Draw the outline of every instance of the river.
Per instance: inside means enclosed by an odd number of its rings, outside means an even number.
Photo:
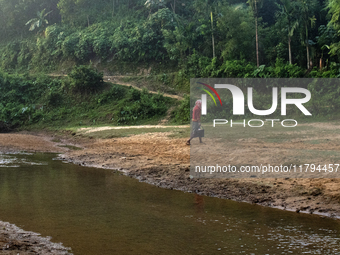
[[[0,220],[15,224],[23,229],[40,233],[44,236],[51,236],[53,242],[62,242],[66,247],[70,247],[75,255],[136,254],[283,254],[340,254],[340,221],[314,215],[302,214],[254,205],[159,188],[125,176],[115,171],[83,167],[54,160],[56,154],[26,154],[0,155]]]

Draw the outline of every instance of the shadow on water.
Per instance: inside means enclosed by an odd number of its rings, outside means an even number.
[[[340,254],[340,224],[339,220],[325,219],[312,215],[299,214],[253,205],[158,188],[138,181],[109,170],[86,168],[51,159],[56,155],[48,154],[25,155],[0,155],[0,219],[13,223],[24,229],[40,233],[44,236],[52,236],[52,241],[61,242],[67,247],[71,247],[74,253],[82,255],[92,254],[226,254]]]

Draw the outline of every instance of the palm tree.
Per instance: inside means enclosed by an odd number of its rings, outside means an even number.
[[[32,31],[36,29],[36,28],[40,28],[41,29],[46,23],[46,25],[48,24],[48,20],[46,18],[52,11],[45,13],[46,9],[43,9],[40,13],[38,10],[37,15],[37,17],[30,20],[26,23],[26,25],[30,25],[30,27],[29,31]]]
[[[301,37],[302,44],[306,47],[307,63],[307,69],[311,68],[310,67],[309,45],[309,28],[314,26],[315,24],[316,19],[314,13],[315,12],[318,5],[318,4],[317,0],[299,0],[300,10],[301,14],[301,22],[303,26],[303,27],[300,33]]]
[[[292,0],[281,0],[282,4],[280,12],[277,12],[277,16],[285,21],[286,23],[288,35],[288,41],[289,59],[289,63],[292,64],[291,42],[291,39],[295,31],[299,24],[299,21],[296,14],[296,7],[293,2],[290,1]]]

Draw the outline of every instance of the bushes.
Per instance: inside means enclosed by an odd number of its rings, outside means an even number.
[[[167,112],[169,102],[169,98],[166,98],[159,94],[150,94],[145,90],[141,91],[131,88],[128,94],[129,101],[122,107],[118,113],[118,123],[123,124],[136,123],[136,121],[144,119],[148,119],[163,115]]]
[[[124,98],[125,94],[125,89],[122,88],[122,87],[114,85],[115,86],[112,86],[110,90],[101,94],[99,98],[97,100],[98,104],[102,104],[101,105],[111,102],[114,102]]]
[[[187,95],[185,95],[183,100],[181,101],[179,106],[171,113],[171,118],[173,122],[180,124],[186,124],[190,123],[190,97]]]
[[[6,69],[13,69],[16,67],[17,63],[18,52],[20,52],[20,42],[18,41],[14,41],[9,43],[4,47],[3,46],[1,57],[1,68]]]
[[[296,65],[297,64],[291,65],[281,59],[276,60],[275,66],[268,66],[262,65],[257,68],[254,64],[245,60],[228,60],[220,64],[216,58],[211,59],[207,57],[200,55],[194,52],[193,54],[189,56],[184,64],[182,64],[182,69],[178,72],[186,77],[186,79],[203,77],[204,78],[213,77],[218,78],[222,77],[235,78],[295,78],[305,77],[305,70],[301,68]]]
[[[159,94],[150,94],[146,90],[141,91],[123,86],[109,84],[95,95],[88,93],[91,90],[82,90],[85,88],[80,86],[81,91],[87,91],[83,94],[75,92],[67,87],[71,82],[50,78],[47,76],[42,75],[34,77],[26,75],[10,75],[0,72],[0,122],[3,131],[8,128],[20,127],[35,124],[51,126],[52,125],[65,125],[68,123],[74,123],[70,125],[101,123],[128,124],[136,124],[145,122],[165,115],[173,99],[167,98]],[[82,81],[87,83],[88,72],[97,79],[102,77],[92,69],[81,66],[74,69],[75,74],[72,79],[76,82]],[[93,82],[90,88],[97,82]]]
[[[70,81],[70,87],[73,91],[83,93],[88,93],[95,92],[102,88],[103,82],[103,73],[99,73],[95,70],[93,68],[81,65],[82,66],[75,66],[72,71],[68,74]]]
[[[232,61],[226,61],[220,68],[222,72],[224,77],[237,78],[243,78],[252,77],[255,67],[254,65],[244,60],[234,60]]]

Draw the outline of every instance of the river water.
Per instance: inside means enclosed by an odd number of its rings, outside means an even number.
[[[44,236],[51,236],[53,242],[61,242],[67,247],[71,247],[75,255],[137,254],[285,254],[340,254],[340,221],[321,217],[314,215],[301,214],[253,205],[158,188],[124,176],[114,171],[84,167],[53,160],[54,154],[32,154],[0,155],[0,220],[10,222],[26,230],[40,233]]]

